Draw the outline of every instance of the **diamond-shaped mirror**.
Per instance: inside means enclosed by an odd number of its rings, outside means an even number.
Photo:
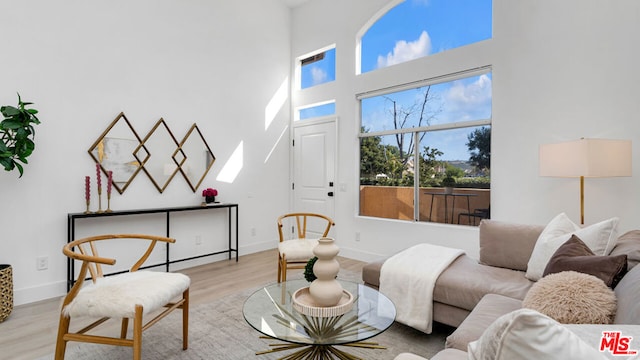
[[[124,192],[141,168],[141,164],[133,154],[141,143],[140,138],[131,125],[125,115],[121,112],[98,138],[88,151],[90,155],[96,163],[99,163],[101,168],[105,175],[112,170],[113,187],[121,194]]]
[[[180,145],[162,118],[161,118],[154,126],[135,150],[134,155],[141,164],[143,171],[147,174],[158,191],[162,193],[179,170],[178,166],[180,163],[173,158],[173,155]]]
[[[193,124],[180,144],[180,147],[174,152],[173,157],[174,161],[179,165],[179,169],[182,174],[194,193],[195,193],[206,175],[215,161],[215,157],[198,128],[196,124]]]

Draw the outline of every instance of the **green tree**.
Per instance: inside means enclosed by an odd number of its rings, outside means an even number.
[[[429,186],[435,184],[434,179],[437,172],[437,168],[439,167],[440,163],[437,159],[438,157],[443,155],[443,152],[435,148],[431,148],[428,146],[424,146],[421,155],[420,153],[421,161],[419,170],[420,172],[420,186]]]
[[[391,145],[384,145],[380,136],[363,137],[360,142],[360,157],[361,155],[360,169],[361,177],[374,180],[377,174],[384,174],[392,178],[401,178],[404,168],[402,164],[399,160],[399,152],[397,148]],[[365,129],[360,130],[364,133],[369,132]]]
[[[395,130],[407,128],[426,126],[430,125],[432,120],[442,111],[442,104],[437,102],[438,97],[430,92],[431,86],[416,88],[417,94],[413,103],[401,103],[392,97],[395,93],[383,97],[390,104],[387,110],[391,118]],[[394,134],[399,152],[399,161],[406,167],[412,157],[414,136],[413,133],[400,133]],[[427,134],[422,132],[419,141]],[[435,101],[436,104],[432,106]]]
[[[490,170],[491,148],[491,131],[490,127],[481,127],[483,128],[476,129],[467,136],[468,140],[466,144],[470,153],[469,162],[479,171],[486,171]]]
[[[453,177],[457,179],[465,176],[465,174],[464,170],[448,163],[445,163],[445,176]]]

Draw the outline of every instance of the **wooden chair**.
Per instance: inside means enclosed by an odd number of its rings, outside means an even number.
[[[188,346],[189,278],[185,274],[138,270],[148,258],[158,242],[175,243],[175,239],[157,236],[136,234],[118,234],[94,236],[73,241],[63,246],[63,252],[68,258],[83,261],[76,282],[64,299],[61,310],[56,346],[55,359],[60,360],[64,359],[67,342],[72,341],[133,347],[133,360],[141,360],[142,332],[176,309],[182,309],[182,347],[185,351]],[[101,242],[116,239],[144,240],[149,242],[146,251],[128,271],[111,276],[104,276],[101,265],[115,265],[116,259],[101,257],[98,253],[98,245],[108,245]],[[86,333],[111,318],[121,320],[120,337],[113,337],[91,335]],[[98,320],[75,332],[69,332],[71,317],[89,317]],[[167,308],[143,325],[143,317],[163,307]],[[133,329],[132,338],[127,338],[129,318],[133,319]],[[93,282],[84,284],[88,272]],[[177,301],[171,301],[181,296]]]
[[[277,282],[286,281],[288,269],[304,269],[309,259],[314,256],[313,249],[317,244],[320,237],[326,237],[331,229],[335,224],[332,219],[324,215],[311,213],[290,213],[280,216],[277,221],[279,236],[278,271]],[[292,224],[296,238],[287,240],[283,230],[283,224],[286,222]],[[307,234],[310,222],[313,222],[313,226],[317,226],[319,231],[323,231],[319,236],[312,238],[307,238]]]

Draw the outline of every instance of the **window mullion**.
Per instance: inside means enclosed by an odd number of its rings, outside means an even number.
[[[414,155],[414,221],[420,221],[420,205],[419,201],[420,197],[419,195],[420,189],[420,169],[419,146],[419,135],[418,131],[413,133],[414,139],[414,147],[413,151]]]
[[[446,130],[470,127],[487,126],[491,126],[491,119],[481,119],[479,120],[475,120],[442,124],[426,126],[397,129],[373,132],[361,133],[357,136],[362,137],[384,136],[388,135],[408,133],[419,132],[424,132]]]

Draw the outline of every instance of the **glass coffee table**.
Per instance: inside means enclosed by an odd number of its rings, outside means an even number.
[[[396,316],[396,310],[392,301],[379,292],[362,284],[339,280],[344,290],[349,291],[355,298],[353,307],[343,315],[328,317],[317,317],[304,315],[293,308],[292,296],[295,291],[310,285],[305,279],[270,284],[258,290],[248,297],[243,306],[243,314],[246,321],[266,338],[283,341],[285,342],[272,344],[270,349],[255,354],[259,355],[288,350],[296,351],[279,359],[361,359],[336,347],[336,345],[374,349],[386,349],[375,342],[365,341],[383,332],[391,326]]]

